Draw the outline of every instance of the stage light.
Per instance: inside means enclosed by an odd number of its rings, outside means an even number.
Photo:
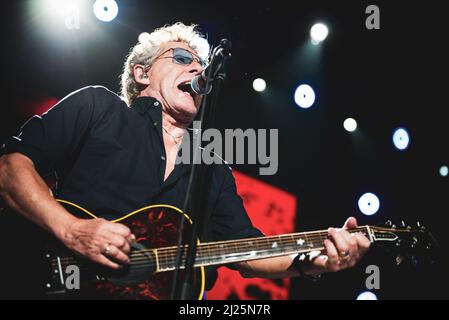
[[[253,81],[253,89],[258,92],[263,92],[266,88],[266,83],[264,79],[258,78]]]
[[[393,135],[393,143],[394,145],[397,149],[402,151],[407,149],[409,145],[410,141],[410,138],[408,133],[406,129],[402,128],[397,128],[399,129],[396,129]]]
[[[317,23],[311,28],[310,33],[312,43],[316,45],[320,43],[326,39],[328,35],[328,31],[329,33],[327,26],[321,23]]]
[[[62,15],[69,13],[79,6],[78,1],[79,0],[46,0],[45,2],[46,6],[53,14]]]
[[[346,131],[350,132],[354,132],[357,128],[357,121],[352,118],[348,118],[344,121],[343,125]]]
[[[44,12],[50,14],[49,18],[50,21],[54,21],[58,23],[63,23],[67,29],[71,30],[75,30],[80,29],[80,5],[78,0],[46,0],[42,2],[43,6],[41,7]],[[34,8],[39,8],[38,6]]]
[[[362,195],[358,201],[358,205],[361,212],[365,215],[369,216],[373,215],[378,212],[380,205],[379,199],[378,198],[375,194],[371,193],[364,193],[366,194]]]
[[[112,0],[96,0],[93,6],[93,11],[96,17],[100,20],[104,22],[109,22],[116,18],[117,15],[119,10],[116,1]]]
[[[365,292],[360,293],[357,298],[357,300],[378,300],[377,296],[373,293],[369,291],[365,291]]]
[[[439,172],[442,177],[447,177],[449,172],[449,168],[447,166],[444,166],[440,167],[440,168]]]
[[[311,107],[314,104],[315,100],[315,93],[311,86],[310,86],[306,84],[301,84],[296,90],[294,95],[294,99],[297,105],[302,108],[306,109]]]

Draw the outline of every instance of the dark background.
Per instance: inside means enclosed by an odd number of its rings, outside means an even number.
[[[312,284],[294,279],[290,298],[331,298],[354,299],[363,288],[365,276],[364,267],[371,259],[381,266],[381,290],[376,292],[380,298],[448,298],[444,259],[448,242],[445,238],[448,209],[448,178],[441,177],[438,172],[440,166],[448,164],[448,127],[444,110],[447,106],[447,17],[441,1],[273,1],[269,2],[219,1],[119,1],[119,16],[109,24],[95,19],[89,5],[81,17],[81,30],[66,30],[62,22],[50,22],[48,17],[30,9],[35,1],[4,1],[1,5],[1,28],[2,98],[0,118],[0,141],[14,133],[35,110],[34,105],[50,97],[59,98],[85,85],[102,84],[117,93],[124,58],[140,33],[174,22],[197,23],[213,45],[226,36],[234,45],[217,117],[219,128],[279,128],[279,172],[273,176],[258,176],[259,167],[255,165],[234,166],[239,170],[298,196],[297,230],[307,230],[341,225],[347,216],[354,215],[362,225],[381,223],[388,219],[412,223],[418,219],[438,235],[442,244],[440,262],[431,267],[426,264],[393,268],[387,255],[374,251],[359,267],[341,273],[326,275],[320,283]],[[297,107],[293,99],[294,90],[299,83],[308,83],[316,89],[317,101],[311,109],[304,110]],[[357,200],[364,192],[375,192],[380,198],[381,210],[372,217],[364,217],[357,208]],[[329,38],[318,48],[309,46],[309,29],[317,21],[325,22],[330,28]],[[391,138],[394,128],[405,125],[412,136],[408,151],[399,152],[392,145]],[[370,31],[365,28],[365,8],[371,4],[379,5],[381,13],[381,29]],[[354,134],[347,133],[341,125],[348,116],[358,120],[359,130]],[[260,76],[267,81],[268,90],[261,94],[252,90],[252,80]]]

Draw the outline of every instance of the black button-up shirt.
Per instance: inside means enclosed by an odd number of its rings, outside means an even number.
[[[181,208],[184,200],[190,169],[189,165],[177,164],[169,177],[164,181],[166,158],[162,135],[162,114],[161,103],[152,97],[138,97],[130,107],[117,95],[102,86],[91,86],[79,90],[67,96],[42,116],[34,116],[22,126],[19,135],[8,139],[1,148],[0,153],[20,152],[32,160],[38,172],[43,176],[55,172],[58,178],[57,197],[77,203],[99,216],[112,219],[150,204],[160,203],[172,205]],[[236,191],[235,181],[227,164],[214,165],[208,202],[208,209],[212,211],[208,225],[212,241],[236,239],[263,235],[252,224]]]

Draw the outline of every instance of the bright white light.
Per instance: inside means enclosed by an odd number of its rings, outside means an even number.
[[[327,26],[321,23],[316,23],[311,29],[310,33],[311,39],[313,44],[318,44],[326,39],[328,35],[328,30]]]
[[[345,120],[343,125],[346,131],[350,132],[354,132],[357,128],[357,122],[353,118],[349,118]]]
[[[76,29],[80,29],[80,6],[78,0],[46,0],[41,4],[43,4],[42,8],[45,12],[50,14],[49,18],[56,22],[65,24],[65,27],[70,30]]]
[[[93,10],[96,17],[100,20],[104,22],[109,22],[113,20],[117,15],[119,10],[116,1],[112,0],[96,0],[93,6]]]
[[[367,292],[362,292],[362,293],[358,295],[357,300],[378,300],[376,295],[373,293],[369,291],[365,291]]]
[[[408,146],[410,141],[409,135],[407,131],[403,128],[396,129],[393,135],[393,143],[396,148],[401,151],[407,149]]]
[[[301,85],[296,89],[294,97],[296,104],[300,107],[305,109],[310,107],[314,104],[315,100],[315,93],[311,86],[307,85],[308,84],[305,84]]]
[[[253,81],[253,89],[258,92],[263,92],[266,88],[266,83],[264,79],[258,78]]]
[[[441,176],[446,177],[447,177],[449,172],[449,168],[446,166],[442,166],[439,171]]]
[[[65,15],[71,12],[75,9],[78,8],[78,1],[76,0],[46,0],[45,3],[47,8],[54,14],[61,15]]]
[[[366,194],[362,195],[358,201],[358,205],[361,212],[366,215],[369,216],[373,215],[378,212],[380,205],[379,199],[378,198],[375,194],[371,193],[364,193]]]

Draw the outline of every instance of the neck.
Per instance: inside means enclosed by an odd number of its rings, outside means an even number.
[[[168,102],[163,98],[159,92],[148,87],[148,88],[140,93],[139,96],[147,96],[152,97],[156,99],[162,103],[162,123],[166,129],[170,131],[179,129],[179,131],[183,131],[187,129],[190,124],[195,118],[196,114],[192,114],[184,112],[178,112],[168,104]],[[179,132],[174,131],[173,134],[177,136]]]
[[[162,125],[165,130],[169,131],[171,135],[175,136],[176,137],[180,137],[184,135],[185,131],[189,125],[190,123],[179,121],[163,110],[162,115]]]

